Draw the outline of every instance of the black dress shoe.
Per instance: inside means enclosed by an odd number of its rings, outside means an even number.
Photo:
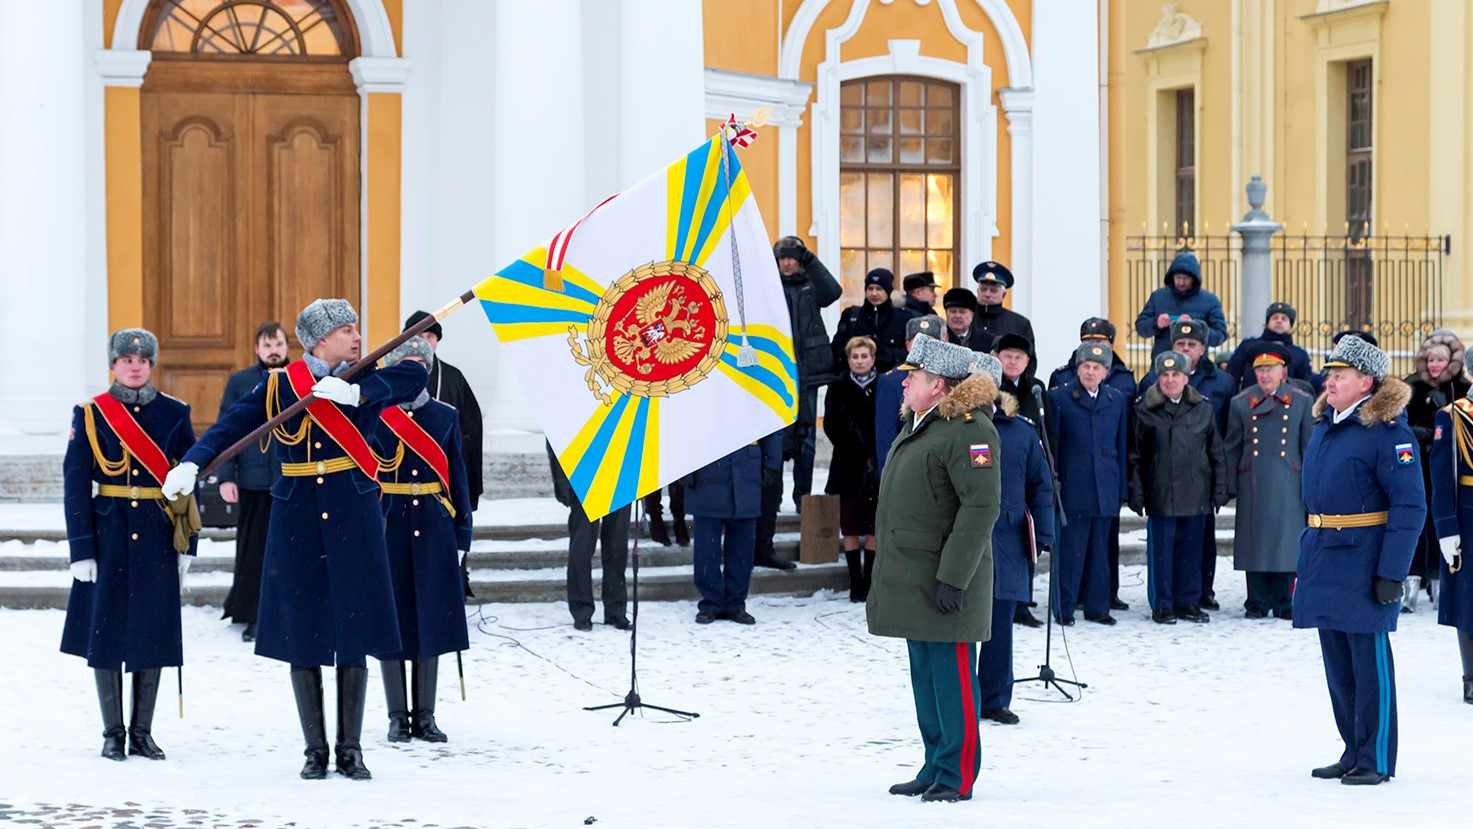
[[[697,624],[710,624],[717,618],[713,612],[706,610],[701,610],[696,615],[695,620]]]
[[[908,782],[896,784],[889,787],[889,793],[893,795],[908,796],[918,796],[923,795],[932,785],[916,779]]]
[[[1016,610],[1013,621],[1016,624],[1032,628],[1040,627],[1043,624],[1023,605],[1019,605]]]
[[[921,796],[923,802],[954,802],[971,799],[970,795],[961,795],[957,790],[943,784],[937,783],[928,788]]]
[[[1370,769],[1363,769],[1357,768],[1347,773],[1339,779],[1343,785],[1367,786],[1372,785],[1377,785],[1390,779],[1389,775],[1382,774]]]
[[[409,743],[412,737],[410,719],[408,713],[404,712],[399,714],[390,714],[389,719],[389,728],[387,734],[388,741],[394,743]]]
[[[1244,612],[1244,617],[1248,619],[1262,619],[1266,618],[1268,614],[1263,610],[1256,608],[1249,608]]]
[[[126,731],[120,727],[115,730],[110,730],[104,733],[104,745],[101,752],[101,757],[116,761],[125,761],[127,756],[125,749]]]
[[[754,567],[763,567],[785,571],[795,569],[797,565],[793,561],[780,560],[773,556],[765,556],[754,560]]]
[[[242,633],[241,638],[243,642],[251,642],[255,641],[256,635],[256,623],[247,623]]]
[[[632,626],[630,621],[624,614],[605,618],[605,624],[614,627],[619,630],[629,630]]]
[[[1292,620],[1292,609],[1290,608],[1279,609],[1274,611],[1274,617],[1285,620]]]
[[[1114,626],[1118,621],[1107,613],[1103,615],[1097,616],[1086,615],[1085,620],[1091,622],[1108,626]]]
[[[1117,596],[1112,596],[1110,602],[1110,610],[1126,611],[1130,609],[1130,605],[1122,600]]]
[[[1174,615],[1179,619],[1198,624],[1210,622],[1210,617],[1198,607],[1188,607],[1184,608],[1177,608]]]
[[[1152,620],[1159,624],[1168,625],[1172,625],[1176,624],[1176,617],[1174,613],[1170,611],[1158,609],[1152,612]]]
[[[1473,679],[1468,678],[1464,678],[1463,685],[1463,699],[1465,703],[1473,704]]]
[[[982,710],[981,718],[1006,725],[1014,725],[1020,723],[1020,718],[1006,707],[993,708]]]
[[[1199,608],[1216,611],[1220,609],[1220,605],[1213,596],[1208,595],[1202,597],[1199,603]]]
[[[337,752],[335,770],[339,774],[353,780],[370,780],[373,776],[363,763],[361,749],[338,747]]]
[[[593,626],[591,619],[575,619],[573,626],[574,626],[575,630],[584,632],[591,631]]]
[[[1056,620],[1057,624],[1064,626],[1073,626],[1075,623],[1075,619],[1072,615],[1065,617],[1058,617]]]
[[[1313,769],[1311,773],[1313,778],[1322,779],[1340,779],[1353,770],[1339,761],[1330,765]]]
[[[738,610],[722,614],[722,618],[743,625],[754,625],[756,622],[755,618],[744,610]]]
[[[304,752],[307,759],[300,773],[301,779],[313,779],[318,780],[327,778],[327,771],[328,753],[327,749],[309,749]]]

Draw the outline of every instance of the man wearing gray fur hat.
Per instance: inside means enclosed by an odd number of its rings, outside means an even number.
[[[272,431],[283,476],[275,483],[261,594],[255,653],[288,663],[306,748],[302,778],[324,779],[328,760],[321,666],[336,666],[338,702],[337,772],[354,780],[372,777],[362,760],[361,733],[367,682],[366,656],[397,653],[401,647],[379,498],[379,458],[368,443],[384,409],[415,400],[425,387],[428,372],[413,360],[383,369],[365,368],[349,382],[339,378],[360,355],[358,315],[345,299],[318,299],[303,309],[296,320],[296,333],[306,352],[302,360],[270,373],[265,381],[230,408],[187,454],[165,482],[164,494],[192,492],[199,468],[298,399],[311,399],[307,408]]]
[[[1385,352],[1356,336],[1345,336],[1327,356],[1325,390],[1313,409],[1318,421],[1305,452],[1302,485],[1308,527],[1300,537],[1292,611],[1294,628],[1318,628],[1333,714],[1345,748],[1338,761],[1312,771],[1314,778],[1337,779],[1348,785],[1376,785],[1395,776],[1397,733],[1395,678],[1389,634],[1396,629],[1402,589],[1427,509],[1416,440],[1403,414],[1411,393],[1405,383],[1387,375],[1391,360]]]

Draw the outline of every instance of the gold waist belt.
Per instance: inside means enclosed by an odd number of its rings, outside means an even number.
[[[124,498],[134,500],[163,500],[163,494],[161,488],[100,484],[98,488],[98,496],[105,497]]]
[[[1473,475],[1461,475],[1458,479],[1459,485],[1466,486],[1473,486]]]
[[[350,456],[341,456],[326,461],[294,463],[282,463],[282,476],[287,477],[303,477],[318,476],[358,468],[357,464]]]
[[[1312,528],[1339,529],[1367,527],[1386,525],[1388,518],[1388,511],[1366,513],[1337,515],[1308,514],[1308,526]]]
[[[443,496],[444,489],[439,481],[424,483],[399,483],[383,482],[379,485],[385,495],[407,495],[411,496],[432,495],[445,507],[452,519],[456,518],[456,512],[449,499]]]

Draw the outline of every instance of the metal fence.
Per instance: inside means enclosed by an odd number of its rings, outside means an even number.
[[[1240,242],[1236,236],[1227,235],[1205,236],[1184,236],[1133,236],[1127,238],[1127,277],[1131,311],[1138,314],[1153,291],[1165,286],[1164,275],[1173,258],[1181,252],[1191,252],[1199,259],[1202,275],[1202,289],[1216,295],[1221,302],[1228,326],[1228,339],[1223,345],[1209,349],[1209,353],[1230,348],[1238,342],[1238,314],[1240,291]],[[1150,370],[1152,340],[1141,338],[1134,330],[1135,317],[1131,316],[1117,335],[1117,347],[1124,345],[1122,355],[1138,379]]]

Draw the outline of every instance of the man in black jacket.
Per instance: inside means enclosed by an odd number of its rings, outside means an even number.
[[[1308,392],[1313,390],[1314,374],[1308,352],[1294,343],[1293,329],[1297,321],[1297,310],[1286,302],[1274,302],[1267,308],[1264,330],[1258,335],[1245,338],[1229,358],[1226,371],[1233,378],[1236,389],[1240,391],[1253,385],[1257,381],[1247,357],[1259,341],[1264,341],[1283,344],[1290,356],[1287,371],[1288,379],[1302,381],[1305,385],[1300,388]]]
[[[927,316],[936,314],[934,307],[938,285],[932,272],[924,271],[904,276],[903,286],[906,296],[903,307],[917,316]]]
[[[483,422],[482,413],[474,393],[460,370],[444,361],[437,354],[430,372],[427,388],[432,398],[455,408],[459,415],[462,455],[467,474],[473,512],[478,506],[483,490],[482,464],[483,460]],[[419,335],[437,352],[439,343],[443,338],[443,328],[437,321]],[[405,330],[429,316],[428,312],[416,311],[405,320]]]
[[[1007,293],[1014,285],[1014,276],[1006,266],[994,261],[986,261],[973,268],[973,278],[978,284],[976,295],[978,306],[975,326],[997,338],[1009,333],[1021,335],[1031,343],[1036,343],[1030,320],[1023,315],[1004,307],[1003,303]]]
[[[263,564],[271,507],[270,489],[280,475],[280,462],[269,444],[265,450],[258,446],[249,448],[219,466],[216,472],[222,500],[228,503],[239,503],[235,559],[231,587],[224,603],[224,617],[245,625],[241,640],[254,642]],[[260,324],[255,331],[256,364],[234,373],[228,380],[220,404],[221,416],[240,399],[250,393],[266,376],[270,370],[284,366],[289,362],[289,345],[284,327],[277,320]]]
[[[996,346],[997,338],[982,328],[976,319],[977,303],[975,296],[965,288],[952,288],[943,295],[943,303],[946,328],[943,338],[945,342],[961,345],[977,352],[991,353]]]
[[[863,336],[872,339],[876,345],[873,357],[876,369],[883,374],[902,361],[908,352],[905,346],[905,326],[912,314],[892,304],[893,275],[888,269],[878,268],[870,271],[865,277],[865,302],[845,309],[841,315],[831,344],[836,375],[842,378],[849,370],[846,348],[851,338]]]

